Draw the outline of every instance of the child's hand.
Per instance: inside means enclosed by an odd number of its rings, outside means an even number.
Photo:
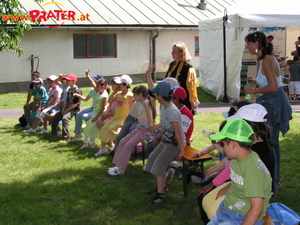
[[[184,154],[184,152],[180,151],[178,155],[176,156],[176,160],[181,160],[181,159]]]
[[[153,64],[149,66],[146,72],[146,75],[151,75],[152,72],[154,67],[154,64]]]
[[[92,120],[92,122],[96,122],[98,118],[99,117],[94,117]]]
[[[193,154],[192,157],[193,158],[197,158],[202,156],[200,155],[203,155],[202,151],[200,151],[198,152]]]
[[[90,69],[88,68],[85,72],[86,76],[89,76]]]
[[[250,76],[246,78],[246,82],[254,82],[256,80],[251,76]]]

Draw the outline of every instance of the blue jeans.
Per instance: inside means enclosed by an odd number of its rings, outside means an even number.
[[[114,150],[116,150],[117,146],[121,139],[122,139],[128,134],[135,129],[138,124],[138,120],[130,115],[128,115],[125,120],[122,126],[121,130],[117,136],[116,139],[115,146]]]
[[[88,121],[92,116],[93,114],[93,107],[88,107],[90,108],[87,108],[81,111],[76,114],[76,120],[75,127],[74,131],[75,135],[79,135],[81,134],[82,124],[82,120]]]
[[[240,214],[223,209],[221,208],[224,208],[224,201],[220,204],[219,208],[216,213],[211,220],[207,225],[238,225],[242,224],[244,220],[246,215]],[[264,223],[264,221],[263,220],[259,220],[254,224],[257,225],[263,225]]]

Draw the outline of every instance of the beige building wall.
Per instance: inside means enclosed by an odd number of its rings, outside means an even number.
[[[49,30],[43,29],[36,29],[25,33],[20,45],[24,50],[24,54],[20,57],[13,53],[4,51],[0,52],[0,84],[14,82],[26,82],[26,88],[30,79],[31,65],[31,60],[28,58],[32,55],[39,57],[34,60],[34,70],[37,69],[41,74],[43,79],[52,74],[67,73],[73,73],[80,77],[85,77],[84,72],[87,68],[91,68],[91,75],[100,74],[106,76],[111,76],[125,74],[138,74],[143,75],[149,65],[152,36],[156,34],[156,31],[144,30],[104,30],[71,30],[53,29]],[[73,33],[112,33],[117,34],[117,58],[105,58],[73,59]],[[171,53],[172,44],[178,41],[182,41],[186,43],[190,51],[193,58],[192,63],[196,70],[199,66],[199,58],[194,56],[195,48],[195,36],[199,36],[196,28],[195,30],[161,30],[156,40],[156,54],[157,72],[166,72],[169,64],[172,60]]]

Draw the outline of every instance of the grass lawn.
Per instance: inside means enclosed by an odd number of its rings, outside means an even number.
[[[150,197],[146,192],[156,187],[152,175],[145,173],[142,169],[142,161],[140,156],[130,162],[124,175],[117,177],[110,177],[107,173],[107,167],[113,166],[111,156],[103,156],[95,158],[94,153],[99,149],[89,149],[79,150],[83,140],[63,144],[58,142],[59,137],[50,137],[46,134],[29,134],[23,133],[21,128],[17,126],[17,119],[6,119],[0,118],[0,131],[1,135],[0,144],[1,163],[0,170],[0,191],[1,195],[0,224],[38,224],[99,224],[110,225],[153,224],[157,225],[162,224],[201,224],[199,211],[197,207],[195,195],[200,186],[193,184],[188,185],[189,194],[187,198],[183,197],[182,181],[177,173],[169,187],[170,191],[167,195],[167,200],[159,204],[151,205],[144,201]],[[282,164],[281,169],[281,187],[271,201],[284,203],[300,214],[300,203],[299,187],[300,169],[297,162],[299,158],[298,144],[300,125],[300,114],[294,112],[291,124],[291,129],[285,137],[281,139]],[[203,148],[210,144],[209,139],[201,135],[201,129],[207,129],[217,131],[220,123],[224,119],[220,113],[198,113],[195,117],[195,127],[192,146],[198,149]],[[205,163],[206,168],[216,163],[217,159]],[[3,95],[0,95],[1,102],[5,101]],[[10,108],[14,108],[9,103],[5,103]],[[71,131],[75,122],[71,121]],[[213,156],[217,156],[217,152],[213,152]],[[25,100],[24,93],[21,102]],[[7,102],[11,102],[10,98]]]

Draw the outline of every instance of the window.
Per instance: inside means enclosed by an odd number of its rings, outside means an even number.
[[[114,34],[74,34],[73,37],[73,46],[74,58],[109,58],[116,57],[116,35]]]
[[[195,37],[195,56],[199,56],[199,37],[197,37],[199,36]]]

